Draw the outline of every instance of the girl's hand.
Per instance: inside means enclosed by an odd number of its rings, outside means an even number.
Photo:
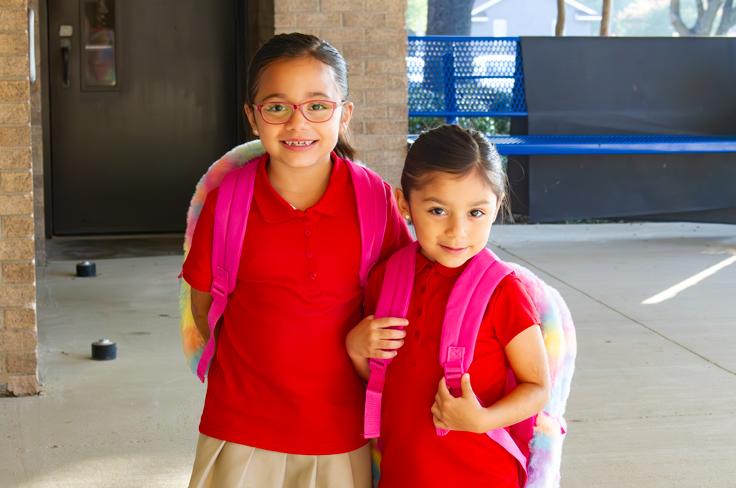
[[[349,332],[346,338],[346,345],[348,353],[353,361],[372,358],[383,359],[389,359],[395,357],[399,348],[403,345],[406,332],[395,327],[405,327],[408,323],[407,319],[391,317],[376,319],[372,314],[365,318]]]
[[[440,382],[434,403],[431,410],[435,427],[450,430],[482,433],[486,432],[484,419],[487,413],[486,409],[481,405],[473,391],[470,380],[470,375],[466,373],[461,379],[462,396],[456,398],[449,392],[444,375]]]

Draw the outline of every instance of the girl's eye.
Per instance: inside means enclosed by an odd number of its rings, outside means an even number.
[[[319,102],[312,102],[307,105],[307,109],[310,111],[321,111],[326,110],[329,108],[326,104]]]
[[[445,215],[446,213],[446,211],[442,208],[436,207],[429,209],[429,213],[433,215],[438,216]]]
[[[264,108],[267,112],[274,113],[281,113],[287,110],[288,109],[286,105],[284,104],[276,103],[272,103],[264,106]]]
[[[470,211],[470,215],[473,217],[478,218],[483,217],[485,214],[486,213],[482,210],[478,209],[474,209]]]

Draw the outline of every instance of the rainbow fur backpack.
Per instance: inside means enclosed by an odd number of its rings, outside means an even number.
[[[227,305],[228,296],[235,289],[242,248],[254,185],[255,176],[259,161],[267,156],[260,141],[253,141],[234,148],[213,164],[197,184],[188,213],[184,245],[184,260],[188,255],[195,227],[208,193],[216,188],[220,188],[216,202],[212,250],[212,271],[213,281],[210,292],[213,299],[208,315],[210,333],[209,340],[205,343],[195,324],[191,309],[191,287],[180,278],[180,326],[184,352],[190,366],[203,383],[215,350],[215,337],[214,330]],[[346,160],[354,187],[360,225],[361,247],[360,282],[364,286],[369,271],[379,258],[389,214],[388,203],[392,197],[378,174],[361,165]],[[393,218],[401,220],[397,213]]]
[[[448,300],[441,333],[439,360],[442,365],[449,390],[456,396],[461,396],[461,377],[468,369],[472,361],[480,323],[494,290],[504,277],[513,273],[520,279],[540,315],[541,327],[548,356],[552,387],[549,402],[538,415],[507,428],[487,432],[488,436],[503,447],[516,459],[526,475],[525,488],[555,488],[559,486],[562,445],[567,426],[563,417],[570,388],[576,354],[576,335],[570,312],[559,293],[545,283],[526,268],[501,261],[490,250],[486,249],[470,260],[455,284]],[[406,317],[415,276],[415,263],[418,244],[414,242],[395,253],[388,261],[375,317]],[[367,439],[380,437],[381,397],[389,360],[371,360],[369,380],[366,395],[364,434]],[[509,368],[506,389],[507,393],[516,386],[516,379]],[[380,452],[374,450],[374,483],[377,479],[375,466],[380,464]],[[530,454],[528,460],[519,446],[528,445]],[[446,435],[447,431],[437,428],[437,435]]]

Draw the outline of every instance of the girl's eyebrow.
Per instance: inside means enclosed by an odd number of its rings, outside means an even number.
[[[447,204],[441,200],[434,197],[428,197],[424,199],[423,198],[423,203],[426,202],[431,202],[436,203],[441,205],[446,206]]]
[[[448,204],[437,198],[433,197],[428,197],[423,200],[423,202],[431,202],[439,204],[445,206],[449,205]],[[490,202],[485,200],[480,200],[469,205],[473,207],[479,206],[483,206],[486,205],[490,206]]]
[[[286,98],[286,95],[281,93],[272,93],[262,98],[262,102],[263,101],[273,98]]]
[[[262,98],[262,102],[272,98],[287,99],[286,95],[282,93],[272,93]],[[323,97],[326,99],[329,99],[329,96],[323,92],[309,92],[307,95],[307,99],[318,96]]]

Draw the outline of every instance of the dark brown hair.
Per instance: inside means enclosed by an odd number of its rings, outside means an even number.
[[[462,177],[475,171],[485,180],[500,202],[506,202],[507,180],[502,161],[495,147],[478,130],[462,128],[456,125],[443,125],[421,134],[411,146],[406,157],[401,179],[402,192],[408,200],[411,191],[420,188],[430,180],[433,173],[441,172]],[[508,212],[507,204],[503,203],[502,208]]]
[[[246,91],[247,103],[251,105],[255,104],[255,96],[258,89],[258,83],[263,72],[270,64],[280,59],[310,56],[332,68],[336,82],[344,100],[348,98],[348,86],[347,63],[339,51],[327,42],[312,35],[297,33],[275,35],[258,50],[252,59],[248,67]],[[355,150],[347,140],[347,134],[340,133],[335,150],[341,158],[353,159],[355,155]]]

